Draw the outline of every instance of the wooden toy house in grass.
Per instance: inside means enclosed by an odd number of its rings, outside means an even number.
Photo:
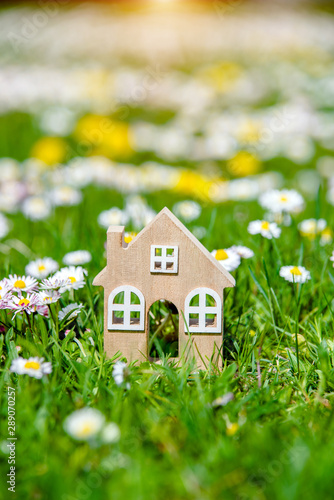
[[[174,305],[179,316],[178,353],[189,352],[189,333],[194,348],[190,352],[194,353],[199,366],[203,365],[201,358],[217,360],[222,345],[223,323],[223,292],[225,287],[234,287],[235,280],[180,221],[165,207],[128,245],[124,241],[124,226],[110,226],[107,233],[107,266],[95,277],[93,284],[104,286],[104,343],[107,354],[111,356],[120,351],[128,361],[149,359],[149,322],[150,307],[157,301],[166,300]]]

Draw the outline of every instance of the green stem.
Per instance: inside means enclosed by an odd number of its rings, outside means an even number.
[[[301,289],[299,294],[299,285],[294,283],[294,292],[296,304],[296,317],[295,321],[296,325],[295,330],[295,343],[296,347],[297,367],[297,374],[299,378],[300,372],[299,351],[298,337],[299,325],[300,304],[301,300]]]

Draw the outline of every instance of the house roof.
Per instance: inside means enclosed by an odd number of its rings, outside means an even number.
[[[185,236],[191,240],[192,242],[198,249],[212,264],[216,268],[219,273],[223,275],[232,288],[235,286],[235,280],[231,274],[227,271],[196,238],[179,220],[167,207],[166,207],[161,210],[151,222],[128,244],[128,248],[135,246],[139,239],[154,225],[158,222],[161,217],[166,216],[183,232]],[[106,271],[107,268],[104,268],[96,277],[94,281],[96,284]]]

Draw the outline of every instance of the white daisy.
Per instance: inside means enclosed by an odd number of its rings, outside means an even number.
[[[31,276],[18,276],[15,274],[9,276],[6,281],[10,289],[17,292],[23,292],[21,291],[30,292],[36,290],[38,287],[38,283],[36,279]]]
[[[185,200],[177,203],[173,206],[173,211],[177,217],[181,218],[182,219],[186,222],[190,222],[196,219],[200,216],[201,212],[201,207],[197,202],[189,200]]]
[[[25,297],[21,295],[20,296],[12,295],[8,301],[8,308],[14,311],[14,316],[19,313],[22,312],[29,314],[36,312],[36,307],[39,303],[38,295],[35,293],[28,293]]]
[[[191,231],[196,238],[200,240],[202,239],[206,236],[207,230],[205,227],[201,226],[194,226]]]
[[[105,418],[99,410],[91,408],[83,408],[74,412],[65,419],[63,426],[65,431],[73,438],[77,440],[89,440],[97,436],[102,430],[104,426],[105,422]]]
[[[71,206],[78,205],[82,200],[82,192],[69,186],[61,186],[53,189],[50,194],[50,199],[53,205],[58,206]]]
[[[333,250],[332,255],[329,259],[329,260],[333,262],[333,268],[334,266],[334,252]]]
[[[43,280],[42,279],[42,283],[40,285],[40,289],[49,290],[58,290],[62,293],[60,290],[64,290],[64,286],[65,287],[68,285],[69,281],[67,277],[61,278],[55,275],[51,277]]]
[[[8,283],[6,279],[4,279],[0,281],[0,301],[3,300],[5,300],[5,297],[11,294],[11,288]]]
[[[303,267],[301,266],[284,266],[279,270],[279,275],[289,282],[298,283],[304,283],[310,279],[311,279],[310,272]]]
[[[28,360],[21,357],[17,357],[19,358],[14,359],[9,370],[20,375],[26,374],[37,379],[41,379],[45,375],[52,373],[52,366],[50,362],[44,362],[44,358],[30,357]]]
[[[61,296],[61,295],[58,291],[54,290],[49,290],[47,291],[42,291],[37,294],[39,303],[40,306],[46,305],[57,302]]]
[[[302,211],[304,207],[304,200],[300,193],[295,190],[286,190],[288,189],[281,190],[273,189],[262,194],[259,199],[259,202],[262,207],[272,212],[277,213],[283,212],[294,213],[298,213]]]
[[[45,278],[59,269],[59,264],[51,258],[47,257],[32,261],[27,265],[25,269],[26,273],[34,277],[34,278],[41,279]]]
[[[218,262],[228,271],[234,271],[240,265],[241,261],[241,259],[239,255],[234,251],[230,248],[228,249],[223,249],[213,250],[211,253]]]
[[[116,207],[111,208],[111,209],[101,212],[98,217],[98,223],[103,227],[107,228],[112,225],[124,225],[128,222],[129,218],[128,214],[120,209]]]
[[[85,250],[79,250],[71,252],[70,252],[66,254],[63,258],[63,260],[64,264],[68,266],[72,265],[76,266],[77,265],[82,265],[87,263],[91,261],[92,257],[90,252]]]
[[[268,239],[277,238],[279,237],[281,233],[281,229],[279,228],[275,222],[270,222],[263,220],[256,220],[251,222],[250,222],[247,229],[249,233],[253,235],[257,234],[261,234],[264,237]]]
[[[298,228],[302,236],[308,237],[312,239],[315,238],[316,235],[320,233],[326,228],[327,224],[326,220],[322,219],[318,219],[310,218],[312,219],[307,219],[298,224]]]
[[[8,233],[10,229],[9,222],[7,218],[2,214],[0,212],[0,238],[4,238]]]
[[[68,321],[77,317],[78,315],[84,307],[83,304],[80,304],[74,303],[65,307],[59,311],[58,316],[59,321],[63,321],[66,316]]]
[[[47,219],[51,213],[51,207],[48,201],[41,197],[37,196],[31,196],[33,197],[26,198],[23,203],[21,208],[23,213],[25,217],[34,221]]]
[[[125,363],[121,361],[117,361],[114,365],[113,368],[112,375],[116,384],[116,385],[121,386],[125,380],[129,377],[129,371],[126,363]],[[128,381],[126,385],[127,389],[131,388],[130,387],[130,385]]]
[[[140,229],[147,225],[151,220],[155,217],[156,213],[151,207],[149,207],[145,199],[137,195],[129,196],[126,201],[125,213],[128,218],[128,223],[131,219],[132,224],[136,229]]]
[[[102,430],[101,435],[101,440],[106,444],[110,444],[118,442],[120,440],[121,434],[120,430],[117,424],[112,422],[106,424]]]
[[[254,252],[252,250],[245,246],[235,245],[233,245],[230,249],[237,253],[242,259],[248,259],[253,257],[254,256]]]
[[[79,266],[75,267],[76,266],[69,266],[61,269],[55,274],[53,278],[61,280],[67,280],[66,284],[60,289],[60,294],[67,290],[73,289],[76,290],[85,287],[85,280],[84,276],[88,274],[86,270]]]
[[[4,309],[8,308],[8,303],[11,301],[12,295],[10,288],[5,284],[2,287],[0,284],[0,309]]]
[[[36,308],[36,312],[41,315],[45,317],[49,317],[49,310],[48,305],[37,305]]]
[[[324,246],[333,242],[333,232],[331,228],[327,227],[321,232],[320,245]]]

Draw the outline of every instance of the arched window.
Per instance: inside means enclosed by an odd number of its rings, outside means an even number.
[[[189,331],[191,333],[222,333],[222,303],[218,294],[214,291],[208,288],[197,288],[188,294],[185,301],[185,332]]]
[[[144,330],[145,302],[143,294],[137,288],[127,285],[118,287],[111,292],[108,301],[108,330],[126,330],[142,331]]]

